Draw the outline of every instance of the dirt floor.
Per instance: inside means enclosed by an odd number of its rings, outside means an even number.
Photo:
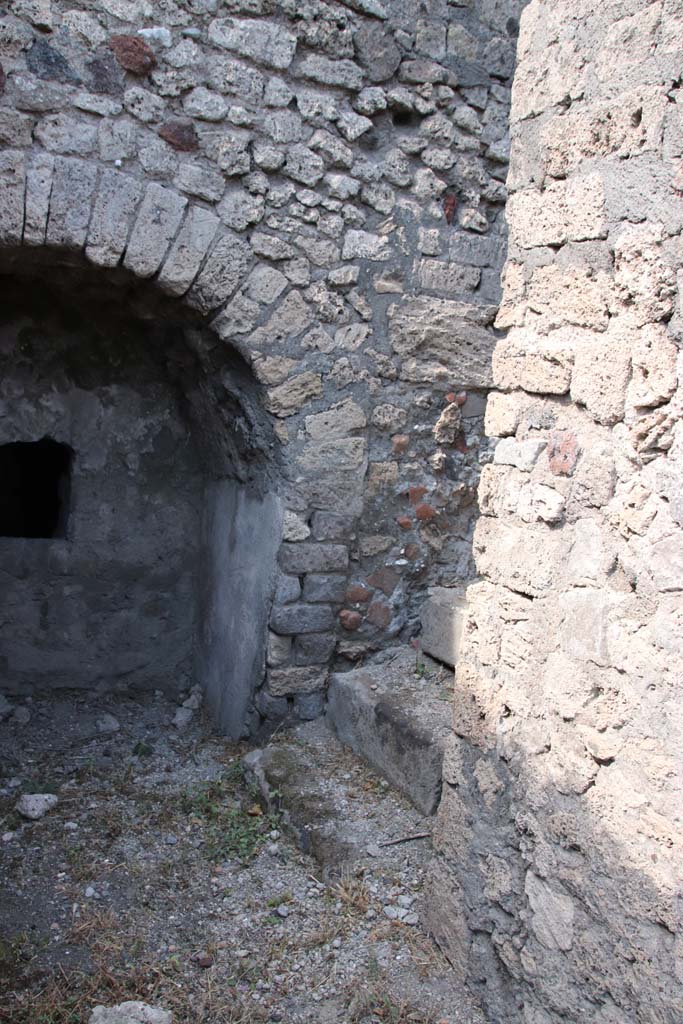
[[[172,1011],[175,1024],[258,1022],[390,1022],[394,1024],[481,1024],[484,1018],[455,983],[447,963],[419,925],[420,895],[429,840],[381,848],[392,832],[392,808],[397,798],[368,769],[353,760],[344,775],[367,808],[373,856],[322,882],[318,863],[301,853],[282,831],[279,815],[266,813],[245,778],[240,759],[249,748],[227,743],[211,735],[197,709],[180,728],[172,724],[179,707],[160,694],[87,698],[77,693],[62,693],[0,707],[0,933],[0,1023],[5,1024],[86,1024],[93,1007],[137,999]],[[26,820],[15,809],[21,793],[55,793],[59,802],[39,820]]]

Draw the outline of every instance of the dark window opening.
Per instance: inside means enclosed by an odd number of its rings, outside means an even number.
[[[73,452],[70,448],[49,438],[44,438],[37,442],[14,442],[0,446],[0,536],[9,537],[42,538],[65,537],[69,507],[70,477]]]

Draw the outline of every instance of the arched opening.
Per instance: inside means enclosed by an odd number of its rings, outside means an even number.
[[[200,683],[218,728],[234,739],[246,734],[257,725],[252,698],[263,677],[266,628],[282,517],[276,492],[277,446],[248,365],[198,318],[127,273],[94,271],[77,258],[40,251],[4,252],[0,283],[0,566],[3,573],[3,674],[6,688],[17,693],[53,687],[93,689],[138,688],[178,692]]]

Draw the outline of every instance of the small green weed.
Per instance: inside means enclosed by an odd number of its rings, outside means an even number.
[[[276,816],[265,814],[257,802],[255,793],[246,786],[242,766],[236,762],[217,778],[187,792],[181,797],[181,809],[201,824],[204,837],[204,849],[210,861],[221,861],[234,857],[247,864],[255,857],[266,840],[269,831],[277,826]]]

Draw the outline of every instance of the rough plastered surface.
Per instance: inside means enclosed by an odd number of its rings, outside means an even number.
[[[245,476],[258,493],[277,493],[278,509],[267,512],[284,541],[270,571],[272,606],[266,684],[247,720],[319,714],[331,660],[354,659],[417,631],[419,598],[428,585],[455,586],[470,578],[474,496],[481,465],[491,459],[482,428],[504,254],[509,97],[520,0],[402,2],[291,0],[10,0],[0,18],[0,241],[5,250],[2,270],[20,276],[30,253],[40,252],[49,268],[65,261],[125,275],[191,312],[212,335],[190,345],[208,379],[198,378],[189,404],[201,415],[219,402],[222,352],[237,352],[248,366],[273,438],[263,424],[256,463]],[[205,617],[211,636],[220,628],[227,601],[216,599]],[[211,479],[234,475],[234,460],[212,460]],[[220,535],[222,499],[218,496],[207,528]],[[234,547],[261,550],[240,528]],[[231,450],[229,417],[223,417],[224,449]],[[207,674],[216,682],[221,674],[214,661]]]
[[[680,86],[683,18],[676,2],[532,0],[523,16],[513,96],[509,220],[511,244],[498,327],[508,330],[493,354],[495,391],[487,407],[487,433],[498,441],[493,461],[483,471],[474,549],[482,580],[468,590],[471,606],[457,670],[454,734],[446,760],[446,790],[439,817],[439,858],[433,876],[432,923],[455,964],[473,975],[495,1021],[541,1024],[584,1021],[600,1024],[673,1024],[681,1019],[683,996],[682,760],[683,740],[683,445],[680,311],[683,126]]]

